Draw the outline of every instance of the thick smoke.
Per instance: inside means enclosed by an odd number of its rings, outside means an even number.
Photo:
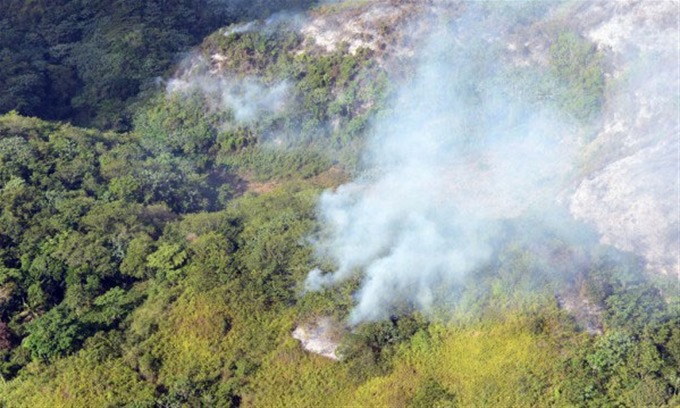
[[[317,243],[320,255],[331,258],[337,269],[331,273],[313,270],[306,281],[307,289],[315,290],[361,274],[362,281],[350,319],[351,323],[384,318],[395,308],[405,304],[427,312],[450,296],[465,276],[490,260],[503,221],[529,216],[542,218],[545,223],[562,223],[553,208],[559,205],[557,198],[572,170],[580,129],[570,121],[563,119],[534,93],[542,81],[541,74],[518,76],[515,68],[504,59],[506,45],[502,40],[517,21],[488,9],[481,7],[470,10],[452,24],[444,23],[433,35],[429,46],[423,53],[413,80],[399,94],[391,115],[377,122],[365,156],[365,173],[358,180],[323,194],[319,203],[320,218],[325,228]],[[527,16],[522,13],[509,13],[519,18]]]

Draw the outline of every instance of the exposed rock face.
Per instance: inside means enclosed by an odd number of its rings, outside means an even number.
[[[308,351],[335,360],[340,359],[336,353],[339,343],[339,338],[340,334],[336,326],[330,318],[324,317],[309,323],[299,325],[292,333],[293,337],[301,342],[303,348]]]
[[[455,18],[462,9],[461,2],[449,0],[386,0],[358,1],[349,0],[321,7],[307,15],[305,20],[299,27],[299,32],[305,39],[298,53],[308,53],[312,52],[331,53],[343,48],[353,56],[360,50],[368,50],[375,61],[392,74],[393,78],[407,75],[420,49],[429,36],[428,34],[433,27],[432,21],[444,18]]]
[[[345,43],[350,53],[354,55],[359,48],[366,48],[375,51],[383,51],[395,43],[393,36],[399,31],[407,34],[408,30],[398,30],[422,12],[423,2],[402,2],[376,1],[361,7],[345,7],[338,12],[328,13],[321,12],[312,15],[306,24],[302,27],[301,32],[306,38],[306,45],[312,45],[320,48],[327,52],[334,52],[341,43]],[[414,50],[408,49],[408,53],[413,54]],[[388,54],[395,54],[393,50]]]
[[[644,256],[650,271],[668,274],[678,271],[678,243],[677,184],[673,182],[677,172],[672,170],[677,166],[677,156],[673,154],[673,145],[668,141],[663,141],[614,161],[601,170],[582,181],[572,198],[571,211],[577,217],[593,223],[602,235],[602,242]]]
[[[519,31],[507,39],[512,62],[517,66],[548,65],[550,45],[559,31],[573,31],[594,43],[605,59],[606,92],[603,111],[593,136],[584,141],[571,141],[581,143],[578,173],[564,189],[562,196],[574,217],[593,226],[601,236],[601,242],[643,257],[650,273],[680,276],[679,251],[680,245],[679,168],[680,152],[678,143],[680,134],[678,97],[680,93],[678,44],[679,38],[678,16],[680,4],[677,0],[644,1],[640,0],[612,0],[608,1],[567,2],[545,19]]]
[[[594,225],[602,237],[602,242],[644,257],[651,272],[680,275],[678,260],[679,242],[678,183],[678,139],[680,130],[678,122],[678,97],[680,93],[678,58],[678,16],[679,5],[678,1],[629,1],[583,3],[573,11],[573,21],[581,21],[581,31],[604,52],[610,65],[607,75],[609,93],[606,97],[602,128],[595,138],[585,149],[583,177],[572,197],[570,208],[573,215]]]

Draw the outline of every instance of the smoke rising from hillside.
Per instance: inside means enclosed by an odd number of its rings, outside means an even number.
[[[232,78],[222,75],[211,75],[208,71],[208,65],[199,57],[191,57],[187,63],[192,65],[183,76],[171,79],[167,84],[166,91],[170,94],[179,93],[183,95],[189,95],[198,91],[204,98],[207,108],[215,112],[231,111],[235,123],[245,123],[255,121],[261,114],[276,112],[282,110],[286,102],[289,85],[285,82],[266,85],[256,77]]]
[[[529,94],[541,78],[519,80],[510,65],[503,62],[504,41],[499,41],[516,22],[489,9],[479,8],[468,12],[452,24],[444,25],[433,34],[430,47],[423,51],[414,80],[400,91],[391,115],[377,122],[364,159],[365,173],[358,180],[322,195],[318,209],[324,229],[317,243],[319,254],[332,260],[338,269],[326,274],[317,269],[309,273],[306,289],[313,290],[345,280],[357,273],[363,276],[350,319],[351,324],[384,318],[395,308],[405,304],[429,313],[441,301],[456,301],[448,298],[465,276],[489,261],[497,242],[502,221],[519,217],[537,216],[549,223],[562,223],[553,211],[560,191],[571,171],[575,153],[574,125]],[[509,13],[519,19],[523,13]]]

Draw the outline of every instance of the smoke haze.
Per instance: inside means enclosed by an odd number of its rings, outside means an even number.
[[[235,122],[240,123],[252,122],[263,114],[281,111],[286,103],[289,85],[285,82],[267,85],[255,77],[235,78],[219,75],[211,75],[208,71],[208,65],[199,57],[193,57],[188,60],[192,65],[184,75],[170,80],[167,84],[166,89],[169,94],[179,93],[183,95],[199,92],[203,95],[208,109],[217,112],[230,111]]]
[[[600,48],[608,51],[610,67],[607,101],[602,116],[602,127],[584,154],[591,167],[571,198],[570,210],[574,216],[593,225],[601,235],[603,243],[644,256],[647,270],[652,273],[670,275],[680,282],[680,120],[679,113],[680,79],[680,29],[678,20],[680,4],[677,0],[648,2],[606,2],[592,5],[586,9],[590,18],[582,19],[582,31]]]
[[[437,29],[430,46],[423,54],[414,80],[399,94],[391,115],[377,123],[365,159],[365,175],[352,183],[323,194],[319,205],[320,217],[326,229],[318,245],[320,254],[331,258],[338,267],[333,273],[324,274],[319,270],[312,271],[307,280],[307,288],[312,290],[347,279],[357,273],[363,273],[362,287],[357,294],[357,304],[350,317],[352,323],[383,318],[395,307],[405,302],[427,313],[442,294],[452,293],[463,277],[489,260],[501,220],[523,216],[555,205],[555,198],[571,169],[575,147],[566,142],[575,131],[547,106],[531,97],[524,98],[519,95],[537,85],[532,81],[522,84],[512,80],[513,70],[500,62],[504,44],[497,40],[513,23],[488,10],[479,9],[469,11],[453,24]]]
[[[678,194],[678,159],[672,136],[679,131],[676,119],[678,87],[677,21],[664,17],[677,8],[677,1],[655,2],[653,7],[637,2],[461,2],[414,2],[426,21],[409,21],[414,33],[430,32],[426,47],[417,49],[416,67],[410,80],[397,91],[386,115],[374,120],[363,155],[360,174],[354,181],[322,194],[317,208],[322,229],[314,240],[320,261],[330,261],[332,268],[311,270],[305,283],[306,290],[319,290],[358,276],[360,285],[349,323],[383,319],[404,305],[430,314],[442,305],[455,305],[466,279],[492,264],[499,269],[498,248],[518,241],[553,274],[554,283],[587,267],[587,256],[575,255],[558,263],[540,242],[550,235],[574,247],[601,243],[642,256],[655,271],[678,270],[678,208],[674,200]],[[291,82],[265,83],[256,77],[234,78],[210,67],[219,66],[219,53],[209,62],[193,57],[184,73],[167,84],[168,93],[201,92],[213,111],[229,110],[235,123],[252,123],[263,114],[278,113],[290,102]],[[551,46],[563,31],[588,40],[607,56],[605,102],[594,118],[578,119],[559,102],[566,85],[550,66]],[[364,33],[343,15],[340,22],[281,12],[264,21],[231,26],[223,34],[276,29],[282,23],[299,31],[317,52],[330,52],[343,40],[378,53],[385,47],[371,46],[380,32]],[[378,3],[370,13],[389,17],[393,2]],[[396,48],[405,55],[421,37]]]

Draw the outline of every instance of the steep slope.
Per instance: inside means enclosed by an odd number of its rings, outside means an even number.
[[[582,179],[571,199],[571,210],[574,215],[595,225],[602,236],[602,242],[644,256],[650,272],[680,276],[680,241],[679,230],[678,177],[680,163],[678,145],[680,130],[678,115],[678,96],[680,92],[678,41],[679,30],[677,17],[680,4],[676,1],[622,1],[597,3],[579,7],[571,14],[573,20],[580,22],[578,28],[602,50],[610,63],[606,73],[608,87],[600,129],[594,139],[586,146]]]
[[[677,131],[677,57],[671,43],[679,28],[672,17],[678,2],[454,2],[446,0],[328,1],[305,13],[279,13],[267,19],[227,26],[213,33],[162,82],[163,89],[134,111],[133,129],[128,134],[82,129],[10,113],[0,118],[0,407],[145,406],[296,406],[677,406],[680,401],[680,316],[675,277],[677,166],[673,136]]]
[[[575,110],[575,116],[587,122],[585,127],[575,127],[570,139],[563,142],[579,146],[578,169],[563,187],[561,199],[576,219],[592,224],[601,236],[601,242],[643,257],[649,271],[665,275],[678,273],[679,219],[676,196],[679,188],[676,139],[679,129],[677,114],[678,73],[676,68],[678,59],[677,47],[678,23],[672,16],[677,12],[678,2],[672,0],[653,2],[627,0],[614,2],[567,3],[529,24],[507,28],[506,33],[493,41],[507,44],[507,61],[519,67],[549,69],[556,64],[556,48],[561,33],[575,34],[580,47],[595,46],[592,56],[600,60],[592,67],[595,77],[602,76],[603,81],[586,89],[576,88],[567,104],[589,104]],[[221,32],[227,39],[249,33],[255,36],[266,36],[276,30],[289,32],[296,40],[283,47],[279,60],[258,60],[256,52],[247,65],[234,65],[240,59],[219,50],[230,42],[210,40],[204,45],[202,62],[214,76],[229,78],[247,73],[258,75],[272,90],[273,78],[280,75],[272,66],[281,68],[281,59],[313,58],[319,55],[358,55],[376,62],[375,68],[367,71],[369,78],[380,72],[386,73],[393,87],[412,76],[418,53],[433,28],[433,17],[453,20],[470,6],[464,3],[412,1],[376,1],[372,2],[347,2],[321,7],[307,15],[282,15],[263,22],[231,27]],[[336,131],[353,118],[352,126],[362,123],[376,111],[374,98],[355,98],[356,91],[333,83],[329,98],[344,106],[338,113],[328,112],[315,117],[316,126]],[[310,92],[287,76],[287,85],[301,90],[294,99]],[[309,130],[312,122],[302,121],[303,134]],[[572,74],[558,70],[557,76]],[[250,95],[266,99],[272,95]],[[592,98],[592,102],[583,102],[580,98]],[[183,75],[196,72],[190,68]],[[575,81],[588,81],[584,76]]]

